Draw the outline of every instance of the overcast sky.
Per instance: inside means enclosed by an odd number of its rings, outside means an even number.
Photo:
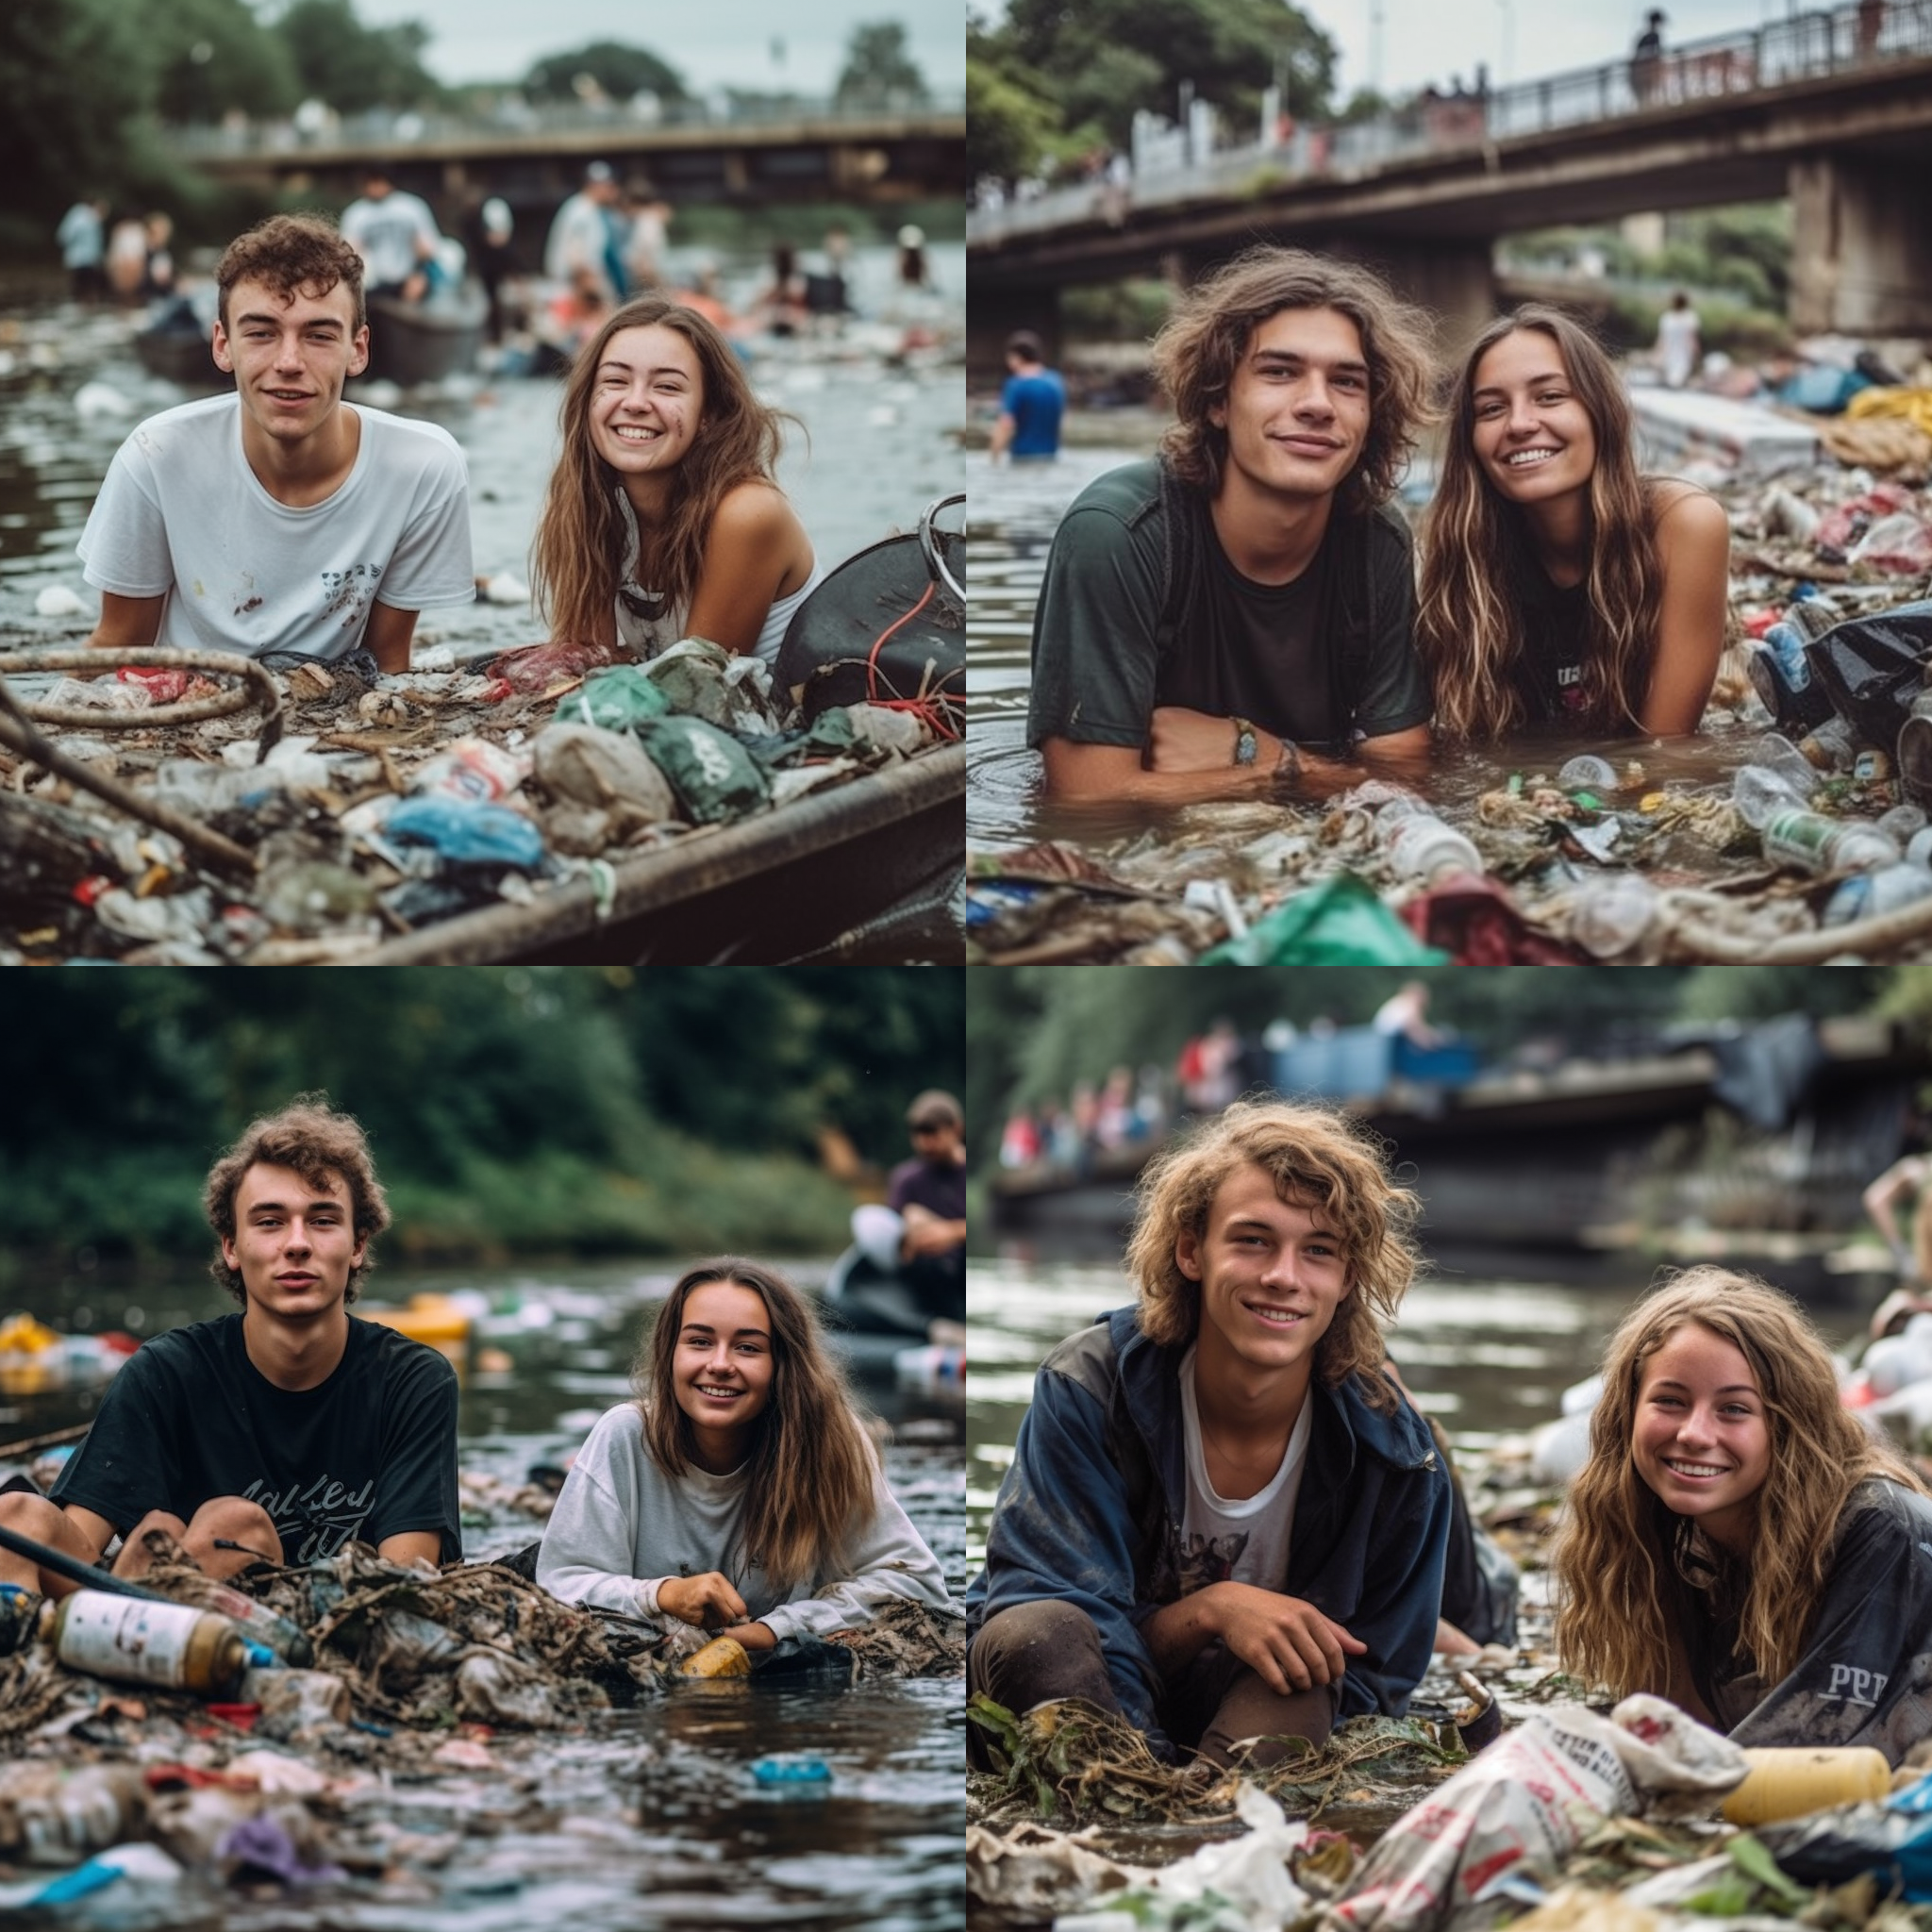
[[[539,58],[606,39],[645,48],[670,63],[696,92],[726,84],[756,91],[829,92],[836,80],[852,29],[858,25],[894,20],[906,27],[911,55],[935,92],[957,94],[964,85],[964,0],[695,0],[674,7],[644,0],[357,0],[357,17],[373,25],[414,19],[434,33],[424,58],[430,72],[446,84],[516,79]],[[774,58],[774,40],[782,43],[782,60]]]

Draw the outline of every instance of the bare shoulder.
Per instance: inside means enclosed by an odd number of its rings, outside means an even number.
[[[712,521],[713,534],[748,541],[770,542],[802,527],[789,499],[776,485],[760,480],[747,480],[731,487],[720,501]]]
[[[1712,493],[1682,479],[1658,479],[1650,485],[1653,526],[1660,541],[1668,547],[1714,545],[1727,542],[1729,534],[1728,515]]]

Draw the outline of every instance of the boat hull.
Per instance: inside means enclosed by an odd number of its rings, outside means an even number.
[[[234,388],[233,374],[221,370],[213,361],[209,339],[181,330],[142,330],[134,337],[135,352],[147,372],[189,389],[223,390]]]
[[[371,296],[367,302],[370,330],[370,357],[363,379],[391,381],[405,389],[436,382],[473,368],[482,342],[488,311],[487,299],[480,291],[468,289],[418,305],[385,296]]]
[[[394,939],[358,957],[358,963],[381,966],[497,963],[785,963],[813,958],[850,964],[912,956],[940,964],[964,964],[964,941],[948,909],[963,871],[965,752],[948,744],[729,826],[696,834],[659,850],[611,858],[612,891],[601,917],[592,881],[574,878],[525,906],[493,905]]]

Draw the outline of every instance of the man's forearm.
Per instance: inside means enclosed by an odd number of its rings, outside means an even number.
[[[1157,1671],[1165,1678],[1190,1662],[1220,1635],[1211,1588],[1192,1592],[1160,1608],[1141,1625],[1141,1635]]]
[[[1114,807],[1123,803],[1175,806],[1224,800],[1265,801],[1273,795],[1272,774],[1255,767],[1231,766],[1208,771],[1162,773],[1138,769],[1087,791],[1054,785],[1049,775],[1045,795],[1057,806]]]

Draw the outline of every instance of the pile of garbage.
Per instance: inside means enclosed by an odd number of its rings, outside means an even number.
[[[130,964],[327,963],[488,904],[526,904],[613,859],[736,822],[912,755],[953,728],[940,701],[850,703],[799,715],[758,661],[690,638],[645,665],[615,664],[601,648],[558,642],[521,648],[465,668],[447,645],[418,650],[411,671],[371,678],[351,666],[303,662],[282,673],[216,652],[147,650],[96,673],[105,654],[78,649],[0,654],[0,964],[102,958]]]

